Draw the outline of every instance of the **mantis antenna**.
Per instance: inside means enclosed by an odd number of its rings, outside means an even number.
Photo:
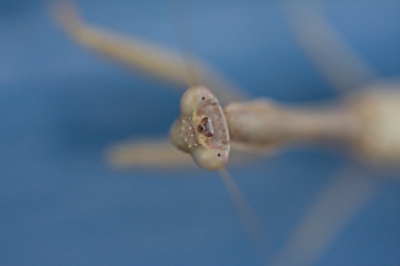
[[[219,173],[234,203],[236,209],[240,217],[240,219],[246,230],[249,236],[253,246],[257,254],[258,258],[263,265],[266,265],[266,251],[268,248],[268,244],[265,235],[265,231],[258,217],[235,182],[234,181],[229,173],[225,168],[219,169]]]
[[[190,87],[183,95],[181,101],[181,114],[171,129],[170,140],[178,149],[191,154],[196,163],[202,168],[210,170],[219,170],[222,177],[250,238],[259,251],[264,251],[263,240],[264,233],[260,222],[243,195],[225,168],[230,153],[229,134],[226,119],[218,100],[210,90],[198,84],[208,84],[215,93],[219,93],[220,100],[225,103],[243,98],[243,94],[238,91],[233,84],[221,77],[217,78],[220,74],[206,64],[198,61],[193,55],[187,15],[187,2],[176,0],[175,8],[172,8],[183,56],[183,64],[169,51],[163,50],[136,39],[127,39],[103,30],[96,29],[80,20],[74,5],[67,1],[61,1],[60,5],[52,13],[60,24],[73,38],[77,43],[108,56],[117,61],[146,72],[180,83],[185,83],[185,78]],[[150,160],[154,163],[154,152],[138,147],[136,142],[133,149],[124,145],[112,150],[110,157],[113,164],[119,165],[132,164],[132,157],[137,164],[142,165]],[[170,161],[160,160],[166,165],[170,165],[179,158],[169,156]],[[163,151],[168,147],[162,146]],[[158,152],[160,147],[156,144]],[[137,158],[143,159],[138,162]]]
[[[174,4],[171,9],[173,14],[174,21],[178,39],[181,47],[183,61],[186,73],[189,86],[194,86],[199,84],[198,71],[196,65],[196,60],[194,56],[194,47],[190,32],[191,24],[190,26],[190,21],[187,16],[189,12],[189,9],[187,5],[187,1],[181,0],[176,0],[170,3]]]
[[[171,143],[184,152],[190,153],[197,165],[204,169],[213,171],[218,170],[233,201],[240,218],[248,233],[251,241],[254,246],[260,260],[264,262],[265,252],[267,248],[264,231],[261,223],[237,185],[228,172],[225,167],[228,161],[230,149],[228,126],[222,109],[217,99],[208,88],[198,85],[189,88],[182,96],[180,104],[181,114],[174,124],[171,129],[170,137]]]
[[[171,129],[170,140],[180,150],[190,153],[197,164],[202,168],[209,170],[218,170],[219,173],[239,215],[239,217],[247,232],[254,248],[260,261],[265,265],[265,252],[267,249],[267,242],[265,236],[265,232],[260,221],[243,194],[225,167],[228,160],[230,150],[228,126],[222,109],[217,99],[209,89],[203,86],[199,85],[196,63],[193,53],[193,46],[189,30],[190,26],[187,19],[188,9],[186,1],[176,0],[174,9],[173,7],[175,22],[177,25],[179,40],[183,51],[183,58],[188,78],[188,82],[190,87],[183,95],[180,103],[181,115]]]

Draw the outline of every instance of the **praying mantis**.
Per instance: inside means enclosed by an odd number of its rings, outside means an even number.
[[[399,107],[400,100],[397,83],[392,83],[374,85],[379,88],[392,87],[384,91],[371,90],[352,94],[336,105],[330,108],[322,107],[316,108],[307,106],[291,107],[265,100],[238,102],[241,97],[237,90],[226,92],[226,88],[233,88],[229,86],[225,87],[225,79],[217,77],[210,73],[209,66],[203,63],[198,63],[198,72],[205,85],[214,91],[222,103],[235,101],[224,109],[230,139],[233,147],[246,152],[262,153],[272,149],[277,149],[285,144],[300,141],[312,141],[344,144],[351,148],[352,152],[363,162],[385,168],[390,167],[396,168],[400,160],[399,129]],[[150,45],[138,43],[135,45],[101,31],[89,27],[70,10],[61,21],[67,31],[78,43],[105,54],[124,63],[173,81],[180,83],[187,83],[187,74],[184,66],[176,57],[157,49],[152,49]],[[122,144],[111,149],[109,158],[113,164],[120,167],[129,166],[169,166],[189,163],[188,156],[169,148],[164,142],[156,144],[150,149],[142,143],[135,142],[129,145]],[[300,247],[293,244],[276,259],[275,265],[290,265],[285,259],[297,260],[291,253]],[[297,264],[308,264],[314,262],[316,255],[315,250],[309,253],[303,251]],[[294,20],[298,14],[289,1],[284,4],[289,17]],[[302,24],[298,23],[293,31],[300,36]],[[374,185],[372,184],[360,196],[361,198],[370,193]],[[171,155],[167,157],[157,155],[164,154],[166,150]],[[368,71],[362,71],[363,77],[369,76]],[[297,19],[304,22],[303,26],[307,24],[303,17]],[[228,161],[225,156],[222,166]],[[332,82],[338,79],[333,77]],[[330,75],[327,70],[326,75]]]

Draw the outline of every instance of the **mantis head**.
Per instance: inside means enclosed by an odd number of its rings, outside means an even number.
[[[212,94],[210,90],[203,86],[191,86],[183,95],[180,102],[180,116],[175,122],[171,129],[170,138],[172,144],[182,151],[190,153],[197,164],[201,167],[208,170],[215,170],[222,169],[228,161],[230,148],[229,139],[229,133],[225,117],[221,107],[216,97]]]

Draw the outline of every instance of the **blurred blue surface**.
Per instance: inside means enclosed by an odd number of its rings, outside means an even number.
[[[103,150],[113,142],[136,136],[165,135],[178,112],[179,93],[164,89],[172,87],[143,78],[80,48],[70,41],[54,24],[40,2],[18,1],[0,1],[0,265],[253,265],[258,262],[223,184],[216,174],[203,171],[137,171],[118,173],[103,163]],[[190,17],[196,54],[218,66],[230,77],[244,87],[254,96],[264,96],[287,102],[298,102],[336,97],[333,90],[311,63],[293,38],[284,19],[280,4],[275,1],[207,1],[190,2]],[[338,174],[346,159],[339,154],[299,147],[244,168],[228,167],[265,225],[271,247],[268,257],[272,259],[283,246],[296,224],[321,190]],[[385,182],[376,195],[338,236],[333,244],[318,260],[317,265],[400,265],[400,184],[390,179]],[[382,1],[327,1],[324,6],[327,17],[349,43],[387,78],[400,74],[400,1]],[[177,48],[177,39],[169,4],[163,1],[102,1],[78,1],[87,21],[117,31],[139,36],[160,44]]]

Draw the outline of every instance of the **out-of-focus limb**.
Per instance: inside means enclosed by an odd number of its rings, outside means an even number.
[[[281,252],[272,265],[278,266],[289,265],[313,265],[319,257],[334,240],[336,236],[341,230],[357,213],[374,194],[379,187],[381,180],[370,172],[356,166],[344,170],[315,201],[312,207],[296,228]]]
[[[171,145],[167,140],[153,139],[143,139],[141,140],[137,140],[122,142],[111,147],[107,152],[107,160],[113,167],[121,169],[172,169],[193,168],[196,166],[192,159],[189,155],[178,150]]]
[[[334,240],[343,228],[374,194],[378,187],[380,182],[369,166],[377,166],[385,171],[390,170],[399,171],[400,161],[400,89],[398,81],[394,89],[387,90],[385,84],[377,84],[372,91],[353,95],[345,99],[346,111],[354,122],[353,127],[346,118],[342,124],[334,119],[332,125],[354,129],[343,131],[353,133],[347,135],[344,141],[367,166],[359,167],[353,161],[353,166],[340,174],[316,200],[311,209],[296,227],[294,232],[272,265],[312,265]],[[317,67],[334,88],[342,93],[349,89],[365,88],[367,83],[378,78],[376,71],[339,35],[322,14],[321,1],[315,0],[298,1],[294,0],[281,0],[290,26],[297,41]],[[331,123],[327,118],[326,123]]]
[[[111,146],[106,152],[106,159],[109,164],[115,168],[123,170],[124,169],[130,170],[135,169],[176,170],[178,171],[184,169],[199,169],[190,155],[179,150],[174,147],[165,139],[137,139],[130,141],[125,141]],[[241,153],[236,151],[231,153],[230,160],[230,165],[248,164],[257,160],[260,157],[255,155]]]
[[[53,14],[58,22],[71,37],[79,44],[97,52],[107,57],[143,73],[149,75],[154,78],[180,85],[186,89],[189,82],[186,66],[183,62],[181,54],[134,37],[127,38],[108,31],[91,26],[82,21],[75,6],[70,1],[62,1],[54,7]],[[212,89],[222,103],[226,103],[243,99],[245,95],[237,85],[230,81],[215,69],[207,64],[196,59],[195,63],[198,74],[198,78],[200,83]]]
[[[334,87],[342,92],[346,90],[358,88],[370,81],[377,78],[377,74],[373,67],[365,61],[363,57],[346,42],[328,22],[321,12],[322,6],[320,1],[316,0],[307,0],[303,1],[291,0],[282,0],[283,7],[290,27],[295,37],[298,42],[325,77]]]

